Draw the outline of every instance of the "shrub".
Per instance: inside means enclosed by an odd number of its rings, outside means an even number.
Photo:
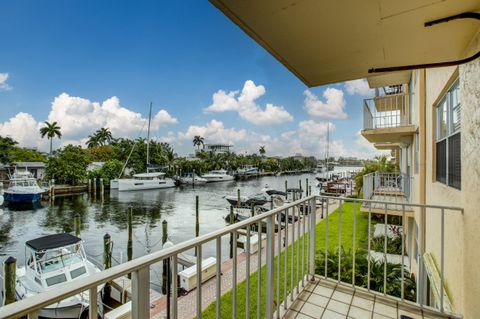
[[[387,285],[386,294],[397,297],[401,297],[401,269],[402,265],[398,264],[387,263]],[[357,250],[355,256],[355,285],[360,287],[367,288],[368,278],[368,267],[367,252],[362,250]],[[384,287],[384,262],[376,262],[371,259],[370,266],[370,289],[376,291],[383,293]],[[353,254],[351,250],[345,250],[342,246],[340,249],[341,256],[340,271],[341,273],[340,280],[347,283],[351,283],[353,270],[352,268],[353,262]],[[414,276],[406,269],[404,269],[404,298],[411,301],[416,301],[416,296],[415,288],[416,286]],[[327,258],[327,277],[338,280],[338,261],[339,263],[338,248],[334,251],[329,251]],[[316,259],[316,274],[323,276],[325,275],[325,252],[320,250],[319,255]]]

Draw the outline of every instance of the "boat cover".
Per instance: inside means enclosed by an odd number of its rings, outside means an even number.
[[[62,233],[58,234],[49,235],[34,239],[26,242],[26,245],[36,251],[40,251],[62,247],[72,245],[76,243],[81,241],[81,239],[75,236],[68,233]]]

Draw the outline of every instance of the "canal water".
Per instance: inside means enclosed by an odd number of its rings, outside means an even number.
[[[66,197],[56,197],[53,205],[47,202],[40,203],[34,207],[0,207],[0,264],[9,256],[17,257],[17,265],[24,265],[24,243],[29,240],[49,234],[74,231],[74,214],[79,213],[81,217],[81,235],[88,256],[98,264],[102,265],[103,237],[107,232],[111,237],[113,242],[112,265],[127,261],[127,211],[133,208],[133,259],[162,249],[162,223],[165,219],[168,223],[168,238],[172,243],[177,244],[195,237],[195,196],[199,195],[200,234],[206,234],[226,226],[224,218],[229,213],[229,205],[224,196],[237,195],[237,189],[241,190],[241,195],[252,195],[258,193],[267,185],[274,189],[284,190],[286,179],[289,187],[298,187],[300,179],[304,188],[307,177],[312,188],[312,192],[317,193],[315,174],[304,174],[277,177],[271,176],[243,181],[212,183],[200,186],[188,186],[177,188],[158,190],[123,192],[114,191],[105,193],[103,199],[99,196],[94,198],[85,194]],[[204,258],[211,256],[215,257],[215,241],[203,245],[202,249]],[[151,270],[151,284],[160,284],[160,263]],[[227,260],[229,253],[229,236],[222,238],[222,260]],[[350,171],[356,168],[340,167],[334,171]]]

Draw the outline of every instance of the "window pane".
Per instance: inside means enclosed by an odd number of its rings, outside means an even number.
[[[447,103],[445,98],[437,108],[437,141],[442,139],[446,137],[447,135]]]
[[[448,138],[448,185],[461,190],[461,137],[460,133],[458,133]]]
[[[461,109],[460,105],[457,105],[452,111],[451,120],[452,124],[451,128],[451,132],[452,134],[458,132],[460,129],[461,113]]]
[[[446,183],[446,140],[443,140],[443,141],[436,143],[436,179],[437,181],[442,183]]]
[[[60,274],[49,278],[46,278],[47,285],[50,286],[61,283],[66,281],[66,276],[64,274]]]

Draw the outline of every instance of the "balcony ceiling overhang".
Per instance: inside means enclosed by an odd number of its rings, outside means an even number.
[[[471,19],[456,20],[428,27],[423,26],[425,22],[465,12],[478,12],[480,5],[478,0],[377,0],[367,1],[349,0],[337,1],[315,0],[241,0],[209,0],[219,9],[251,37],[268,51],[309,87],[367,77],[369,68],[378,68],[450,61],[465,58],[465,52],[469,43],[479,29],[478,21]]]
[[[410,82],[412,71],[400,71],[398,72],[390,72],[385,74],[381,74],[367,77],[367,80],[370,88],[379,88],[388,86],[393,85],[406,84]]]
[[[399,143],[402,145],[411,145],[413,137],[417,130],[417,127],[414,125],[406,125],[408,126],[403,126],[387,128],[367,129],[361,130],[361,135],[365,138],[371,143]]]
[[[374,146],[376,149],[381,150],[396,150],[401,148],[402,146],[402,144],[400,143],[391,143],[385,142],[387,143],[375,143]]]

